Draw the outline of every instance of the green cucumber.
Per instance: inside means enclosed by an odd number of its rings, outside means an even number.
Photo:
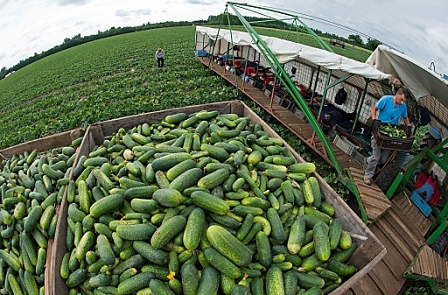
[[[251,261],[253,252],[248,248],[239,240],[233,235],[224,228],[220,226],[216,225],[210,225],[206,231],[206,236],[208,240],[212,246],[214,248],[228,259],[238,266],[244,266],[248,265]]]
[[[153,247],[157,249],[161,248],[165,245],[173,238],[184,229],[186,224],[187,220],[183,215],[177,215],[171,218],[162,223],[162,224],[154,233],[151,237],[150,242]]]

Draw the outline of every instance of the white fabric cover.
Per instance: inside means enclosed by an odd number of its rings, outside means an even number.
[[[438,74],[402,53],[383,45],[379,45],[375,51],[370,56],[366,62],[382,72],[389,74],[399,79],[411,92],[417,100],[427,96],[432,96],[446,107],[448,107],[448,81],[445,80]]]
[[[333,70],[338,70],[376,80],[388,79],[390,75],[386,74],[375,68],[371,65],[348,58],[328,51],[273,37],[269,37],[260,35],[260,36],[277,59],[281,64],[296,60],[303,59],[320,66]],[[197,47],[201,41],[206,41],[207,37],[213,40],[219,40],[223,39],[234,45],[246,46],[250,46],[258,51],[257,46],[252,39],[250,34],[246,32],[232,31],[220,29],[218,34],[218,29],[206,27],[196,26],[196,39],[197,49],[203,49]]]

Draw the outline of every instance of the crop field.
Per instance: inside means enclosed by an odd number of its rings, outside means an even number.
[[[194,37],[195,27],[174,27],[131,33],[90,42],[52,55],[21,69],[7,78],[0,81],[1,118],[0,125],[0,148],[4,148],[27,141],[79,127],[85,127],[92,123],[139,113],[181,106],[236,99],[236,92],[210,71],[205,69],[194,57]],[[291,39],[312,45],[314,40],[305,34],[293,38],[278,30],[260,29],[261,34]],[[157,68],[154,53],[160,45],[164,48],[166,55],[166,67],[162,69]],[[346,47],[346,55],[352,55]],[[354,50],[358,55],[361,50]]]
[[[226,86],[223,81],[204,68],[194,57],[194,27],[179,27],[145,31],[118,36],[87,43],[52,55],[20,70],[0,82],[1,117],[0,130],[0,149],[34,139],[117,117],[180,106],[235,99],[234,89]],[[154,53],[161,45],[166,51],[166,67],[161,69],[157,68]]]

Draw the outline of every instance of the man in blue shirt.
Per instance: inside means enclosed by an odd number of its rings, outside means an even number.
[[[407,134],[409,136],[411,132],[410,121],[408,117],[406,103],[409,93],[407,89],[401,86],[392,97],[392,95],[385,95],[371,108],[372,130],[376,130],[381,123],[388,123],[394,125],[398,125],[400,118],[403,118],[404,122],[408,128]],[[378,164],[384,164],[389,156],[390,150],[381,148],[377,146],[374,136],[372,135],[371,141],[372,155],[366,159],[364,167],[364,182],[371,185],[371,181],[375,173],[376,168]],[[378,113],[378,119],[377,116],[377,111]]]

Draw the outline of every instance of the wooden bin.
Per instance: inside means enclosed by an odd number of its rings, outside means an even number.
[[[251,122],[261,124],[268,135],[272,137],[280,138],[293,154],[299,162],[305,162],[278,134],[253,111],[241,101],[230,101],[165,110],[125,117],[93,124],[88,128],[79,150],[75,165],[81,155],[87,155],[96,146],[102,144],[105,138],[117,132],[119,128],[129,129],[141,124],[159,122],[169,115],[181,112],[191,114],[203,110],[217,110],[222,114],[231,113],[251,118]],[[315,172],[316,177],[320,183],[322,192],[327,202],[335,206],[335,216],[341,220],[344,229],[350,233],[354,241],[358,242],[358,247],[348,262],[354,265],[359,270],[330,295],[337,295],[342,294],[347,290],[357,281],[369,272],[386,254],[386,249],[380,241],[351,209],[325,181]],[[46,294],[55,295],[65,295],[69,293],[64,281],[60,276],[59,271],[62,259],[67,250],[65,241],[67,222],[67,202],[64,197],[61,206],[61,210],[58,219],[58,227],[55,234],[55,245],[52,250],[53,261],[52,270],[53,283],[46,288]]]
[[[82,128],[78,128],[73,130],[64,132],[49,136],[34,140],[7,148],[0,151],[1,160],[8,159],[15,155],[19,155],[36,150],[39,152],[49,151],[55,148],[59,148],[71,145],[73,140],[84,136],[86,130]],[[54,239],[48,239],[47,254],[45,269],[45,291],[47,287],[54,284],[54,277],[53,270],[54,268],[52,255],[53,251]],[[61,210],[61,206],[59,204],[56,208],[56,214],[59,214]]]

